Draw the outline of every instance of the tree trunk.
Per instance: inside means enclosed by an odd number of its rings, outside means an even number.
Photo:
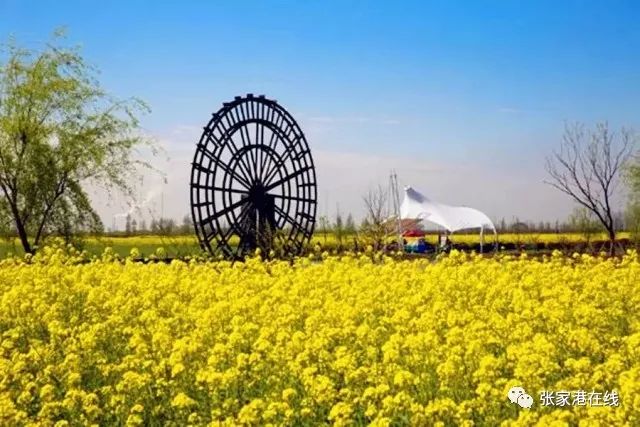
[[[35,252],[31,246],[28,240],[28,237],[24,228],[21,224],[20,226],[16,227],[18,228],[18,232],[21,243],[25,252],[25,253],[34,254]]]
[[[14,213],[16,228],[22,245],[25,253],[34,254],[35,252],[31,246],[30,242],[29,242],[27,233],[25,228],[17,212],[16,208]],[[13,206],[11,206],[11,207],[13,211]]]
[[[612,228],[607,229],[609,240],[609,256],[613,256],[615,253],[615,238],[616,236],[615,231],[612,226]]]
[[[18,207],[9,196],[9,195],[5,187],[3,185],[3,190],[7,199],[16,227],[19,237],[25,253],[33,254],[34,252],[29,242],[27,233],[19,213]]]

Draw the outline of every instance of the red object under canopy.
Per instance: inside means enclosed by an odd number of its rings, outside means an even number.
[[[423,237],[425,236],[425,232],[421,230],[414,229],[412,230],[408,230],[403,233],[403,237]]]

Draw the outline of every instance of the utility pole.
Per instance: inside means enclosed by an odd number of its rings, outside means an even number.
[[[164,192],[162,189],[161,196],[161,212],[160,221],[161,219],[161,222],[164,217]]]
[[[390,176],[390,182],[392,198],[394,212],[396,217],[397,233],[397,237],[398,247],[403,251],[403,245],[400,212],[400,205],[398,188],[397,175],[395,171],[396,170],[392,170]]]
[[[325,216],[328,220],[329,204],[329,195],[328,191],[325,190]]]
[[[138,196],[138,200],[136,201],[135,202],[137,207],[138,213],[138,218],[140,223],[141,223],[143,219],[142,204],[143,203],[142,194],[144,186],[144,178],[143,174],[140,178],[140,184]]]

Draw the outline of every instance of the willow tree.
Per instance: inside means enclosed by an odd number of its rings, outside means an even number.
[[[139,165],[149,166],[143,162],[134,159],[136,150],[144,145],[153,146],[148,140],[140,136],[138,116],[147,111],[147,107],[137,99],[118,100],[106,93],[96,79],[96,71],[85,62],[78,47],[66,47],[62,34],[56,32],[49,43],[38,49],[29,49],[18,46],[12,39],[2,50],[0,62],[0,215],[12,223],[25,252],[33,254],[44,237],[53,233],[68,235],[81,231],[98,231],[102,229],[100,218],[92,207],[86,190],[88,185],[96,185],[107,190],[120,189],[126,194],[133,194],[131,184]]]

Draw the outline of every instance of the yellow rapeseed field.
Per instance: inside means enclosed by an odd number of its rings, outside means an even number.
[[[319,253],[291,263],[253,258],[244,263],[185,261],[146,264],[114,260],[112,252],[84,263],[71,249],[47,248],[34,258],[0,260],[0,425],[174,425],[415,425],[419,426],[640,425],[640,261],[633,251],[620,260],[580,255],[565,258],[558,253],[540,259],[506,256],[487,258],[455,252],[435,260],[400,261],[370,253],[334,257]],[[584,406],[544,407],[538,398],[543,390],[617,391],[620,406],[592,407]],[[527,410],[509,402],[507,392],[513,386],[521,386],[534,397],[534,406]]]

